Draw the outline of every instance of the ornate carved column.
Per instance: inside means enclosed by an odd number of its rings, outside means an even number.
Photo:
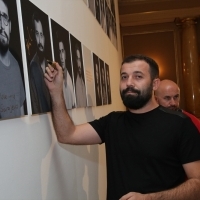
[[[190,112],[197,116],[199,119],[200,117],[200,71],[199,58],[197,44],[197,37],[196,28],[195,26],[196,22],[195,18],[186,18],[179,21],[182,29],[182,52],[183,72],[183,76],[185,97],[185,101],[186,111]]]

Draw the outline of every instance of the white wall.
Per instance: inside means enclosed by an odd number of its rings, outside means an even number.
[[[0,121],[1,132],[0,135],[0,156],[1,160],[0,169],[0,200],[67,200],[106,200],[106,166],[104,145],[82,146],[63,145],[57,142],[52,124],[50,114],[30,116],[30,115],[20,118]],[[82,0],[30,0],[33,3],[65,28],[88,48],[106,62],[110,67],[112,101],[112,105],[88,108],[74,109],[69,113],[76,124],[87,122],[104,115],[114,110],[124,110],[119,93],[119,72],[121,61],[121,48],[118,23],[117,25],[118,33],[118,51],[116,49],[102,29],[93,15]],[[116,8],[117,24],[118,22],[118,11]],[[117,0],[115,3],[117,9]]]

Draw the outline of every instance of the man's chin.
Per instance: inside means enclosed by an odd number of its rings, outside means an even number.
[[[4,54],[8,51],[9,46],[5,44],[2,44],[0,41],[0,51],[3,55]]]
[[[176,107],[167,107],[172,110],[177,111],[180,109]]]

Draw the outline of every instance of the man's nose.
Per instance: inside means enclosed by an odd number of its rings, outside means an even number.
[[[174,99],[172,98],[171,97],[170,104],[171,105],[176,105],[176,103]]]
[[[39,35],[39,43],[41,43],[41,38],[43,37]]]
[[[135,86],[134,81],[132,77],[128,77],[127,80],[126,85],[129,86],[134,86],[134,84]]]

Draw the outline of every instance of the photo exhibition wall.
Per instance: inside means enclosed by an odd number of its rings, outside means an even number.
[[[0,91],[0,123],[1,127],[0,140],[0,152],[1,162],[0,175],[1,179],[0,186],[0,200],[60,200],[64,199],[77,200],[106,200],[106,161],[104,144],[88,145],[74,145],[62,144],[58,142],[51,117],[51,104],[50,97],[45,84],[43,74],[49,61],[57,61],[63,69],[63,92],[67,110],[74,124],[78,125],[98,119],[114,111],[125,110],[119,91],[120,75],[120,68],[122,60],[120,37],[118,7],[117,0],[26,0],[0,0],[0,78],[1,82]]]
[[[1,80],[0,95],[0,119],[8,119],[20,117],[26,115],[46,113],[51,111],[51,102],[49,93],[44,81],[44,76],[45,68],[48,64],[48,60],[57,62],[62,66],[64,76],[63,89],[66,105],[68,110],[76,108],[107,105],[112,103],[109,66],[106,62],[88,48],[77,38],[55,20],[49,16],[38,7],[28,0],[21,0],[20,7],[17,4],[17,0],[5,1],[0,4],[2,12],[1,19],[2,26],[4,30],[0,36],[0,59]],[[87,0],[86,4],[113,45],[117,48],[117,39],[116,24],[114,4],[114,0]],[[24,28],[19,30],[19,24],[20,20]],[[24,58],[22,54],[23,49],[25,52]],[[25,41],[22,44],[21,40]]]

